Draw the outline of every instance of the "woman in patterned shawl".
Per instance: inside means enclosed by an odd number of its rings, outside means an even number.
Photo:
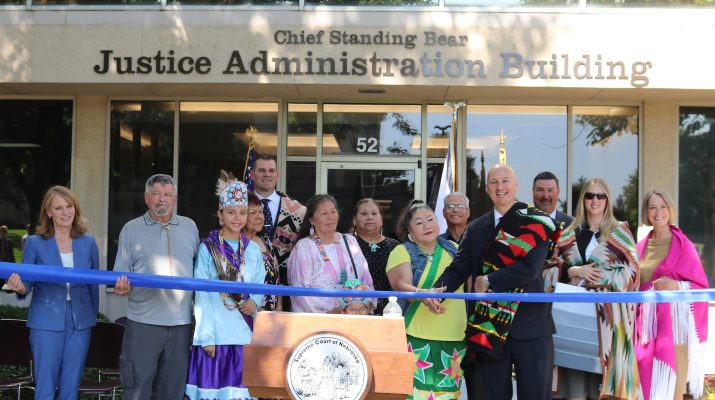
[[[699,399],[703,395],[704,374],[706,363],[702,354],[707,340],[708,320],[708,302],[703,302],[677,303],[643,303],[638,305],[638,317],[636,321],[636,354],[645,396],[649,399],[682,399],[688,385],[692,398]],[[654,227],[648,236],[638,243],[638,250],[641,257],[641,290],[680,290],[703,289],[708,287],[708,281],[695,246],[674,223],[677,211],[673,202],[667,193],[656,189],[648,192],[643,200],[642,213],[643,222]]]
[[[279,276],[279,266],[274,256],[272,243],[268,241],[261,235],[264,225],[265,220],[261,201],[254,193],[249,191],[248,194],[248,208],[246,224],[242,231],[250,240],[258,245],[261,251],[263,261],[265,269],[265,284],[277,285],[281,284]],[[259,305],[259,310],[272,311],[282,311],[282,302],[280,296],[276,295],[265,295],[263,304]]]
[[[617,221],[613,215],[611,194],[604,180],[597,178],[588,181],[581,193],[574,221],[562,234],[558,249],[563,266],[561,281],[590,286],[594,291],[636,291],[639,286],[639,265],[635,242],[626,222]],[[643,396],[635,356],[633,340],[635,315],[635,305],[623,303],[596,304],[600,343],[600,354],[603,374],[600,381],[600,398],[627,399],[642,399]],[[568,386],[579,381],[588,386],[593,377],[579,371],[567,370],[563,379]],[[590,395],[588,390],[577,393],[572,385],[567,396],[584,397]]]

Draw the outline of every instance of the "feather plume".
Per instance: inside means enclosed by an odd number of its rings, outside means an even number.
[[[223,190],[231,183],[237,181],[237,179],[232,172],[228,172],[222,169],[220,171],[220,175],[217,181],[216,188],[216,196],[220,196]]]

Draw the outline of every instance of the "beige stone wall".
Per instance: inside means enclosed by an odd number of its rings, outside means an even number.
[[[592,10],[588,13],[439,11],[368,11],[335,9],[306,11],[266,10],[200,11],[3,11],[0,16],[0,83],[216,83],[440,85],[498,86],[540,88],[632,88],[640,85],[650,88],[673,89],[715,89],[715,74],[708,73],[715,62],[715,53],[702,50],[702,39],[715,37],[711,10],[692,12],[659,12],[652,10],[625,12]],[[340,59],[345,56],[348,70],[352,70],[354,59],[363,59],[363,73],[309,74],[274,74],[272,58],[296,57],[307,70],[305,58],[333,58],[341,72]],[[207,73],[157,73],[151,59],[159,53],[166,58],[171,51],[177,65],[182,57],[191,57],[191,64],[204,56],[212,65]],[[106,74],[95,71],[95,65],[102,65],[102,50],[112,50],[111,57],[131,57],[135,70],[141,56],[147,66],[142,73],[117,74],[113,66]],[[381,32],[402,37],[415,36],[412,45],[350,43],[350,35],[374,35]],[[250,73],[250,63],[264,51],[269,73]],[[223,73],[238,51],[248,73]],[[624,78],[609,73],[608,62],[624,62]],[[415,62],[414,76],[400,72],[406,59]],[[284,43],[288,31],[298,34],[303,43]],[[532,63],[538,76],[540,64],[546,70],[538,77],[529,77],[527,63]],[[383,60],[398,59],[387,71]],[[378,61],[377,67],[372,67],[370,60],[374,56]],[[483,70],[478,69],[477,61],[483,63]]]
[[[108,175],[106,170],[107,110],[107,98],[103,96],[84,95],[76,97],[75,103],[74,140],[74,154],[72,165],[72,189],[77,196],[82,208],[83,216],[89,221],[90,233],[96,237],[100,250],[101,264],[105,266],[106,258],[106,220],[104,210],[106,201],[105,196],[106,191],[105,186]]]
[[[661,188],[670,193],[673,197],[677,199],[677,187],[679,169],[678,164],[678,146],[679,142],[678,129],[678,104],[668,101],[644,101],[643,106],[643,133],[641,137],[643,154],[641,155],[643,171],[641,185],[641,193],[643,194],[652,188]]]

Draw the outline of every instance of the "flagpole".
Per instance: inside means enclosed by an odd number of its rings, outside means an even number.
[[[466,105],[465,103],[460,101],[461,102],[445,102],[444,105],[452,109],[452,120],[451,124],[452,130],[450,140],[449,152],[451,150],[452,164],[452,176],[453,180],[452,185],[452,191],[454,192],[458,191],[458,173],[457,142],[457,123],[458,109]]]

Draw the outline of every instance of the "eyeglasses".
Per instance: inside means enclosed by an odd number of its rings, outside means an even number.
[[[463,209],[467,209],[467,206],[463,204],[448,204],[444,206],[447,209],[452,210],[456,209],[460,210]]]
[[[599,200],[603,200],[607,199],[607,195],[604,193],[598,193],[586,192],[584,196],[584,198],[588,200],[592,200],[595,198],[597,198]]]

